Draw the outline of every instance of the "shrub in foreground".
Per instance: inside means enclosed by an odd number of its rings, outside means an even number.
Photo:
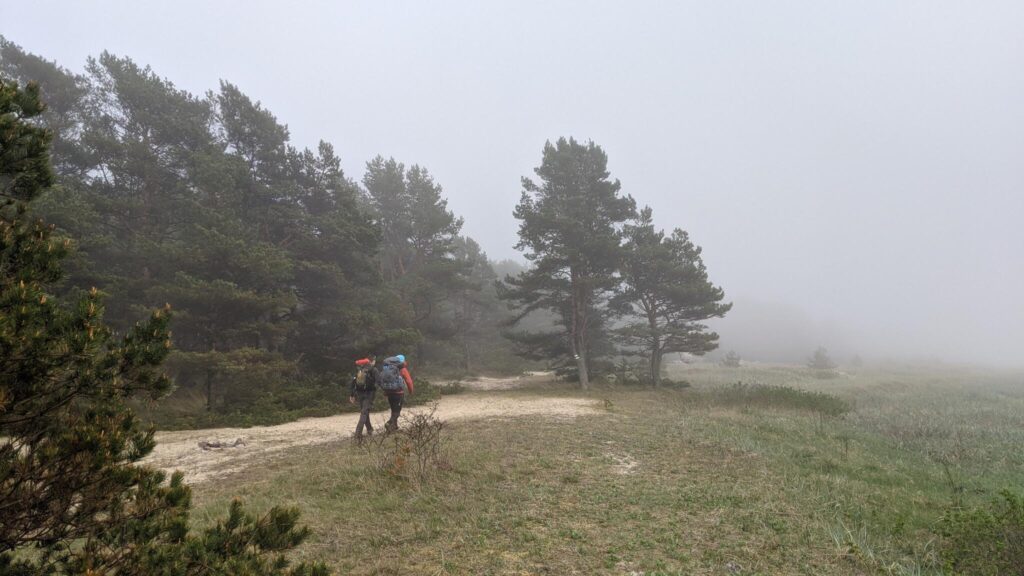
[[[370,455],[378,471],[390,476],[403,479],[419,485],[429,480],[440,472],[451,469],[451,465],[443,432],[445,423],[434,415],[436,411],[432,410],[428,413],[419,413],[403,418],[399,430],[374,436],[362,442],[364,447]]]
[[[1009,491],[1003,491],[999,498],[987,506],[966,509],[957,507],[946,513],[942,520],[943,535],[942,558],[946,569],[953,574],[979,576],[995,576],[1024,574],[1024,497]]]

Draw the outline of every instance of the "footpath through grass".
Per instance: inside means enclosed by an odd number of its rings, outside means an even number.
[[[952,503],[985,501],[1002,488],[1024,489],[1024,388],[1016,375],[888,370],[820,381],[800,368],[685,367],[672,375],[694,385],[682,390],[597,389],[588,395],[605,400],[606,413],[569,419],[519,418],[455,423],[446,428],[452,469],[423,484],[395,478],[374,469],[372,458],[347,441],[304,449],[221,481],[196,487],[197,521],[203,523],[223,512],[223,496],[239,496],[257,509],[281,502],[300,506],[315,535],[297,554],[326,560],[345,574],[941,574],[937,550],[937,519]],[[809,390],[811,394],[728,389],[739,380]],[[556,384],[544,389],[504,393],[557,397],[583,394]],[[840,417],[836,397],[854,409]]]

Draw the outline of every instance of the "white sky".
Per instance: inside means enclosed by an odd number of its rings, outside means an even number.
[[[426,166],[444,187],[452,208],[466,219],[465,232],[477,239],[493,258],[514,257],[517,223],[511,217],[522,175],[531,175],[545,140],[565,135],[594,140],[609,153],[611,172],[639,202],[652,205],[659,225],[686,228],[701,246],[712,277],[737,304],[730,320],[720,325],[726,347],[736,332],[772,334],[772,326],[749,326],[765,307],[807,320],[788,333],[870,357],[886,351],[1023,365],[1024,353],[1024,2],[909,1],[701,2],[227,2],[36,2],[0,3],[0,35],[75,70],[104,49],[133,58],[190,91],[202,93],[224,77],[267,106],[291,129],[294,144],[313,146],[320,138],[334,143],[350,177],[361,179],[364,161],[379,153]]]

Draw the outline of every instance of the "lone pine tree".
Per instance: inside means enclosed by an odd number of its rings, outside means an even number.
[[[620,283],[618,272],[621,259],[622,224],[635,216],[635,203],[631,196],[620,196],[620,181],[610,179],[605,152],[592,141],[585,144],[561,137],[556,143],[545,143],[541,165],[534,170],[539,180],[522,179],[523,193],[513,215],[520,221],[517,249],[522,250],[534,266],[517,276],[507,278],[501,296],[520,307],[519,319],[536,310],[546,309],[557,315],[563,330],[561,334],[523,334],[521,339],[531,345],[543,343],[576,367],[581,387],[588,388],[591,355],[597,347],[608,319],[616,313],[609,304]]]

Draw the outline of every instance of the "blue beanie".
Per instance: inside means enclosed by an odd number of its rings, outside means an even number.
[[[400,363],[405,363],[405,356],[401,354],[397,355],[396,356],[396,357]]]

